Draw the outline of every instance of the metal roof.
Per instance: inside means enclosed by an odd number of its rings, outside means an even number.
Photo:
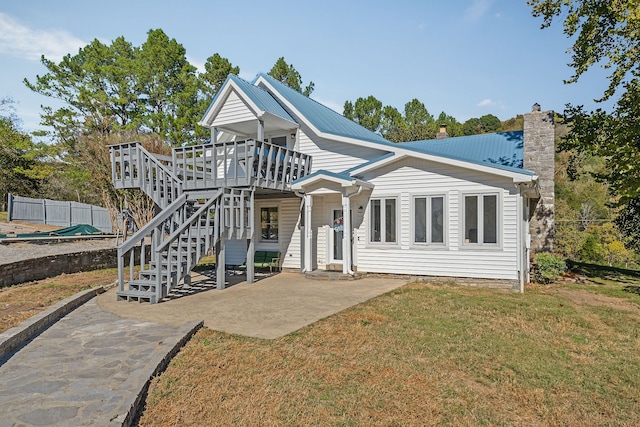
[[[524,143],[524,136],[523,131],[512,131],[487,134],[448,138],[437,140],[428,140],[398,143],[400,147],[409,149],[424,153],[504,169],[529,174],[534,173],[523,169]]]
[[[394,144],[385,139],[381,136],[363,127],[331,109],[285,85],[267,74],[262,73],[257,76],[255,81],[261,77],[268,81],[277,91],[286,100],[319,131],[329,134],[383,144],[387,146]]]

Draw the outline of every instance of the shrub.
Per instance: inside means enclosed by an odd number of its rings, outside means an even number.
[[[549,284],[559,278],[567,269],[565,261],[560,256],[549,253],[538,253],[534,259],[535,266],[534,273],[534,281],[537,283]]]

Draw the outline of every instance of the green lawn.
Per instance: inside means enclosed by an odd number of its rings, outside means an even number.
[[[594,277],[582,285],[529,286],[524,295],[470,287],[414,283],[342,312],[278,340],[260,340],[230,335],[206,329],[199,331],[151,387],[141,425],[439,425],[534,426],[538,425],[613,426],[640,425],[640,295],[633,290],[640,284],[637,275],[618,272],[615,280]]]
[[[8,218],[8,212],[1,212],[0,210],[0,222],[7,222]]]

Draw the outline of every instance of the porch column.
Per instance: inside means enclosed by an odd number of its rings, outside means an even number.
[[[217,136],[218,130],[216,127],[212,127],[211,130],[211,140],[213,144],[217,143]]]
[[[303,272],[312,272],[312,242],[313,238],[312,221],[311,222],[312,214],[312,204],[313,206],[312,197],[310,194],[305,194],[304,199],[305,230],[304,243],[304,259]]]
[[[351,229],[350,206],[350,198],[344,194],[342,194],[343,227],[343,237],[342,241],[343,251],[343,274],[351,274]]]

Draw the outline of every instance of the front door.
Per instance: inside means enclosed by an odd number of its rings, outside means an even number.
[[[331,246],[331,256],[330,263],[335,264],[342,264],[343,260],[343,242],[344,232],[343,209],[332,209],[332,217]]]

